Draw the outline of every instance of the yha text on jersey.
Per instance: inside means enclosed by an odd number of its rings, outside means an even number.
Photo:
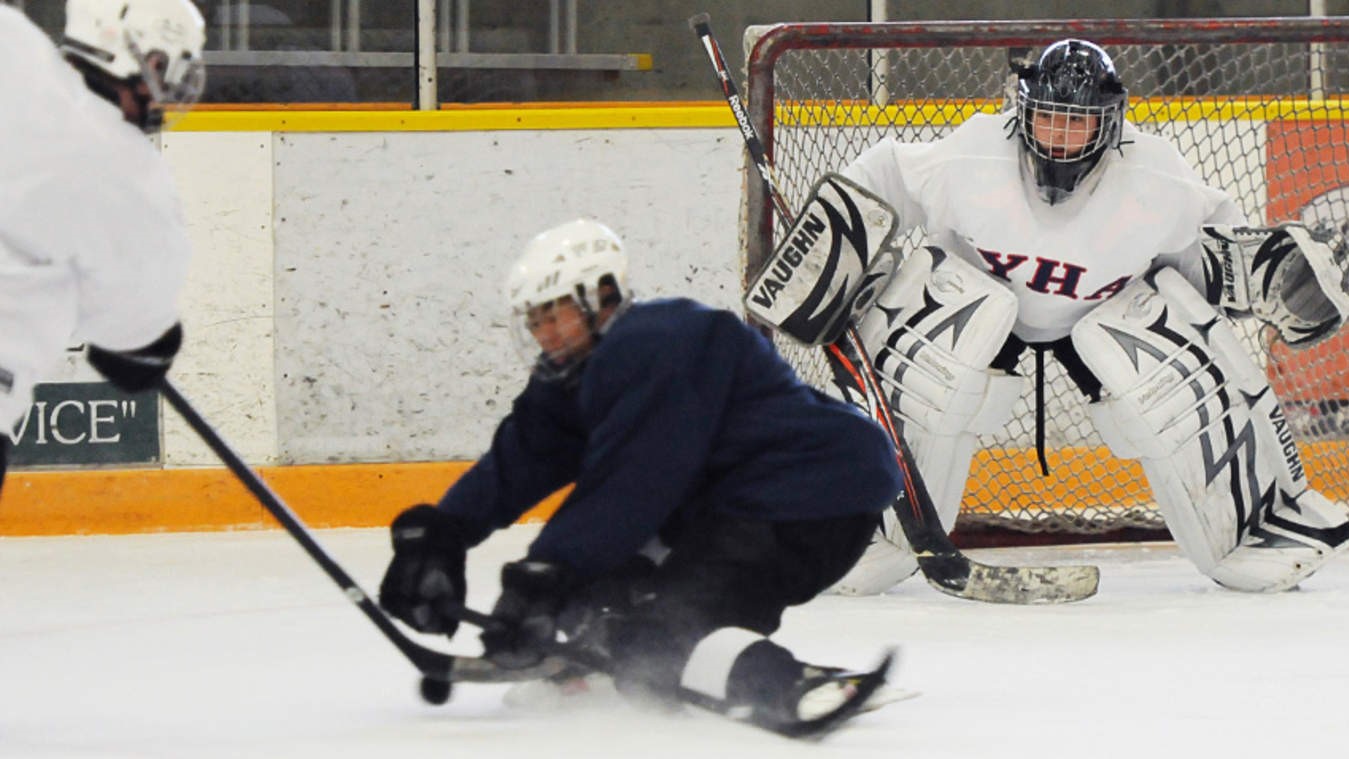
[[[1103,300],[1119,293],[1133,277],[1122,276],[1085,296],[1080,295],[1080,282],[1089,269],[1079,265],[1036,255],[1033,265],[1027,255],[1005,253],[975,248],[988,265],[991,274],[1008,282],[1022,281],[1028,289],[1044,294],[1061,296],[1074,300]],[[1013,280],[1014,272],[1017,279]]]

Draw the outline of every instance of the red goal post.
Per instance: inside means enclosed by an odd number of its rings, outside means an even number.
[[[1349,229],[1349,20],[1345,18],[1264,18],[1250,19],[1096,20],[982,22],[806,23],[752,27],[746,31],[748,112],[766,148],[777,184],[790,206],[798,208],[821,173],[840,169],[882,136],[920,142],[937,138],[975,112],[1003,112],[1013,83],[1010,62],[1029,59],[1048,43],[1070,36],[1093,40],[1110,53],[1130,94],[1129,119],[1143,130],[1168,136],[1206,180],[1232,194],[1253,224],[1301,221],[1341,233]],[[1090,425],[1081,399],[1052,359],[1047,364],[1046,445],[1051,475],[1041,478],[1034,451],[1034,415],[1030,396],[1022,399],[1005,431],[981,438],[964,499],[958,531],[970,536],[987,530],[1078,535],[1165,535],[1138,463],[1114,459]],[[1349,502],[1349,329],[1306,351],[1291,352],[1249,319],[1237,325],[1284,404],[1312,484],[1335,501]],[[747,167],[742,222],[745,281],[755,275],[776,242],[773,204],[752,167]],[[822,384],[826,377],[819,353],[779,339],[779,347],[807,381]],[[1022,374],[1033,376],[1029,351],[1023,359]],[[912,247],[920,238],[916,231],[904,243]]]

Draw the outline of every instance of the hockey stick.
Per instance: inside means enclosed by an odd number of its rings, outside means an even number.
[[[172,407],[323,570],[382,633],[422,673],[421,694],[430,703],[442,703],[448,698],[452,682],[498,682],[547,677],[561,670],[566,663],[552,658],[529,670],[502,671],[479,658],[450,655],[426,648],[409,639],[360,587],[348,573],[326,552],[300,520],[223,439],[168,379],[164,377],[158,388]]]
[[[864,711],[870,698],[884,686],[896,657],[895,649],[885,650],[881,660],[874,668],[849,679],[854,689],[842,703],[824,714],[811,718],[773,720],[739,705],[680,685],[676,686],[676,694],[680,701],[700,709],[791,738],[819,740],[851,718]],[[614,677],[613,661],[598,651],[568,641],[553,640],[545,645],[546,656],[543,661],[560,660]],[[460,604],[441,608],[449,615],[485,630],[500,630],[505,623],[493,616],[476,611]],[[522,670],[499,669],[496,682],[510,680],[510,673]],[[484,658],[476,660],[485,672],[495,667],[489,660]],[[518,680],[537,679],[537,675],[516,678]]]
[[[1092,596],[1099,586],[1099,568],[1092,566],[1046,567],[989,566],[969,560],[951,541],[939,519],[907,444],[895,427],[890,410],[854,325],[849,324],[842,338],[825,348],[827,359],[836,377],[851,377],[853,385],[866,398],[867,412],[888,432],[894,444],[905,486],[892,507],[927,581],[941,592],[964,598],[989,602],[1024,604],[1072,602]],[[749,153],[769,194],[780,222],[790,230],[795,216],[778,187],[762,143],[750,121],[710,25],[710,15],[701,12],[688,20],[705,48]]]
[[[423,647],[406,637],[336,561],[323,549],[302,522],[221,437],[166,377],[158,387],[169,403],[258,500],[400,652],[422,673],[421,694],[426,701],[438,705],[448,700],[455,682],[497,683],[536,680],[556,675],[572,663],[600,672],[612,673],[611,662],[601,654],[556,640],[537,664],[523,668],[502,668],[485,658],[446,654]],[[689,704],[792,738],[819,739],[865,708],[867,700],[884,685],[895,654],[888,650],[877,667],[856,677],[852,695],[832,711],[814,718],[774,722],[755,715],[742,715],[729,703],[680,686],[679,697]],[[502,621],[457,603],[441,609],[448,614],[485,630],[501,628]]]

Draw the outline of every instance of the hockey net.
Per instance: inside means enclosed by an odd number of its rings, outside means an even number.
[[[1253,224],[1299,221],[1342,232],[1349,228],[1349,99],[1344,98],[1349,73],[1349,19],[1284,19],[836,24],[788,24],[749,28],[746,38],[749,114],[765,143],[778,185],[792,208],[800,207],[820,174],[842,168],[866,147],[889,135],[908,142],[938,139],[973,113],[1005,111],[1013,85],[1010,62],[1031,60],[1046,44],[1065,37],[1089,38],[1108,49],[1130,93],[1130,119],[1143,130],[1169,137],[1207,182],[1232,194]],[[1036,458],[1033,393],[1019,400],[1012,420],[1001,433],[982,437],[964,497],[958,530],[1007,529],[1025,533],[1164,535],[1163,525],[1138,462],[1115,460],[1092,427],[1079,393],[1050,357],[1046,365],[1046,452],[1051,474],[1042,478]],[[1236,325],[1282,401],[1313,486],[1340,503],[1349,498],[1349,329],[1308,350],[1291,352],[1250,319]],[[756,274],[781,232],[764,188],[752,168],[747,168],[743,212],[744,273]],[[806,381],[819,385],[828,377],[821,353],[777,337],[780,349]],[[1033,351],[1025,352],[1020,373],[1033,378]],[[921,229],[904,239],[906,249],[920,242]]]

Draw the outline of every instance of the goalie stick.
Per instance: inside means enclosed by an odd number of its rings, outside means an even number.
[[[942,526],[906,442],[894,427],[888,406],[854,325],[849,324],[840,340],[824,348],[827,359],[836,376],[850,377],[854,386],[865,397],[868,414],[888,432],[894,444],[905,486],[892,507],[926,579],[932,586],[949,595],[986,602],[1024,604],[1074,602],[1094,595],[1099,585],[1099,568],[1092,566],[1040,567],[990,566],[969,560],[952,542]],[[689,19],[690,26],[699,37],[709,57],[748,151],[768,192],[780,222],[790,229],[795,216],[778,187],[764,148],[745,109],[718,44],[710,29],[710,16],[702,12]]]

